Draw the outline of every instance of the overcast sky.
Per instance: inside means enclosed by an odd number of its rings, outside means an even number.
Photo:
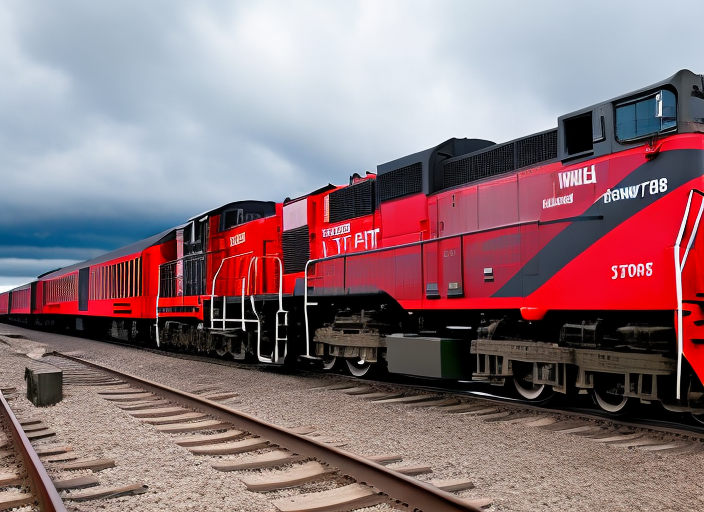
[[[683,67],[704,74],[701,39],[704,4],[701,0],[477,1],[202,1],[155,0],[83,1],[0,0],[0,290],[26,283],[45,271],[87,259],[167,229],[200,212],[239,199],[281,200],[308,192],[328,183],[343,184],[352,173],[376,169],[376,165],[435,145],[451,137],[475,137],[501,142],[556,126],[557,116],[667,78]]]

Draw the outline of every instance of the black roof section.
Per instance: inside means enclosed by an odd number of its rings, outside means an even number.
[[[98,265],[112,260],[139,253],[152,246],[175,239],[175,231],[182,226],[178,226],[164,231],[160,233],[116,250],[104,254],[95,258],[62,268],[58,270],[43,274],[40,277],[44,279],[49,279],[61,276],[80,269],[90,266]]]
[[[576,118],[591,115],[594,133],[593,138],[593,149],[584,157],[594,157],[619,151],[634,145],[643,145],[648,141],[640,140],[621,142],[617,141],[614,133],[615,125],[614,105],[630,101],[665,88],[677,93],[677,133],[704,132],[704,76],[696,74],[684,68],[667,79],[656,83],[593,105],[568,113],[558,118],[558,158],[563,161],[573,159],[567,150],[565,124]]]
[[[225,211],[235,209],[253,210],[266,212],[266,216],[275,215],[276,209],[276,203],[272,201],[244,200],[246,201],[240,201],[229,203],[214,209],[203,212],[200,214],[192,217],[187,221],[190,222],[200,219],[206,216],[212,217]]]
[[[377,166],[377,195],[379,203],[409,194],[422,192],[428,195],[442,188],[442,162],[446,159],[460,155],[479,151],[496,144],[491,141],[480,139],[452,138],[434,147]]]
[[[476,181],[540,164],[545,164],[557,160],[557,128],[548,130],[469,153],[446,159],[442,163],[442,170],[436,174],[440,177],[440,186],[435,191],[444,190]]]
[[[298,201],[307,197],[324,193],[324,192],[338,188],[337,186],[330,184],[322,187],[311,192],[295,198],[291,199],[292,198],[286,198],[283,203],[286,204]]]

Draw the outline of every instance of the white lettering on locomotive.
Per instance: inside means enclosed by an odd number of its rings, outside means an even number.
[[[634,199],[639,197],[643,198],[646,194],[653,195],[666,192],[668,187],[667,178],[662,178],[646,181],[636,185],[614,189],[609,189],[603,194],[604,203],[628,199]]]
[[[325,242],[322,243],[323,253],[324,257],[332,256],[344,253],[351,249],[356,250],[370,250],[378,248],[378,236],[381,229],[377,228],[375,229],[362,231],[342,236],[332,238],[336,245],[337,253],[333,254],[328,254],[328,248]],[[347,232],[349,232],[349,224],[337,227],[342,228],[347,227]],[[354,241],[352,242],[353,237]]]
[[[543,209],[551,208],[556,206],[573,203],[573,194],[568,194],[570,195],[566,195],[558,197],[553,197],[543,200]]]
[[[563,189],[577,186],[597,183],[595,165],[589,166],[572,170],[558,173],[560,189]]]
[[[653,273],[653,265],[652,261],[647,263],[613,265],[610,269],[613,273],[611,280],[630,278],[639,277],[650,277]]]
[[[322,231],[322,238],[328,238],[333,236],[340,235],[350,233],[350,223],[324,229]]]
[[[230,238],[230,247],[232,247],[236,245],[238,245],[245,242],[246,232],[243,232],[231,237]]]

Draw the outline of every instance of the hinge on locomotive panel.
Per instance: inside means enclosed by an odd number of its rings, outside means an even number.
[[[484,282],[494,282],[494,276],[493,269],[494,268],[490,267],[488,268],[484,268]]]

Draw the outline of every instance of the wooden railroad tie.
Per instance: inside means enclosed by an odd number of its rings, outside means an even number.
[[[201,446],[197,446],[188,448],[194,455],[225,455],[242,453],[269,447],[269,440],[262,438],[249,438],[239,441]]]
[[[316,461],[310,461],[274,475],[248,477],[241,479],[249,491],[264,492],[287,488],[296,487],[308,482],[319,480],[337,471]]]
[[[326,491],[285,498],[273,501],[273,505],[282,512],[297,512],[333,510],[342,510],[371,507],[385,502],[389,499],[381,495],[372,488],[358,484],[349,485]]]
[[[177,437],[175,441],[176,444],[183,447],[187,447],[200,446],[226,442],[237,439],[245,435],[244,432],[236,430],[228,430],[228,431],[216,434],[202,435],[193,435]]]
[[[32,504],[34,501],[34,496],[28,493],[24,493],[19,491],[11,490],[0,492],[0,510],[6,510],[18,507],[26,506]]]
[[[219,420],[205,420],[205,421],[186,423],[179,423],[171,425],[157,425],[155,428],[159,431],[167,433],[177,433],[192,432],[204,430],[223,430],[231,427],[230,424],[222,422]]]
[[[95,490],[81,493],[68,494],[64,499],[74,501],[86,501],[98,499],[106,499],[141,494],[147,492],[148,486],[141,484],[135,484],[126,486]]]

